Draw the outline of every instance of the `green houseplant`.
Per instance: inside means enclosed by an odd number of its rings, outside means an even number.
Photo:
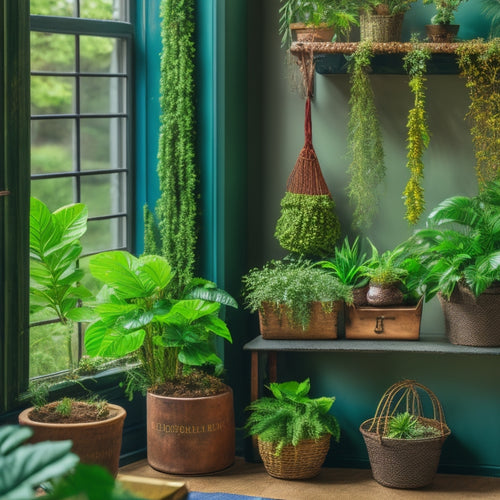
[[[452,343],[471,345],[500,345],[500,337],[497,325],[500,319],[500,180],[489,183],[484,190],[474,197],[455,196],[442,201],[429,215],[427,228],[417,231],[409,242],[413,247],[421,262],[428,271],[422,278],[426,291],[426,301],[438,294],[444,312],[447,335]]]
[[[249,435],[257,436],[259,450],[267,472],[272,476],[285,479],[304,479],[316,476],[319,472],[328,451],[331,437],[338,442],[340,435],[340,428],[336,418],[329,412],[335,400],[335,397],[322,397],[313,399],[308,396],[310,389],[310,379],[300,383],[293,381],[281,383],[271,383],[269,387],[273,397],[264,397],[254,401],[246,408],[251,412],[245,426]]]
[[[449,43],[453,41],[457,34],[459,29],[459,25],[454,24],[455,17],[455,13],[461,4],[468,0],[424,0],[423,4],[434,4],[436,11],[435,15],[431,19],[431,24],[426,25],[426,29],[428,37],[431,42],[442,43],[446,42]]]
[[[244,287],[243,292],[247,308],[252,312],[259,312],[261,333],[264,338],[337,338],[337,317],[342,301],[350,303],[352,299],[351,290],[331,274],[315,266],[309,261],[302,260],[278,261],[272,260],[260,268],[251,269],[242,279]]]

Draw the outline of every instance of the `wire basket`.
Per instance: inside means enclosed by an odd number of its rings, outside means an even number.
[[[274,477],[282,479],[306,479],[314,477],[319,474],[330,446],[330,435],[326,434],[317,440],[304,440],[300,442],[296,446],[290,445],[285,445],[280,454],[276,456],[277,443],[262,441],[258,438],[258,448],[266,470],[268,474]]]
[[[407,380],[396,383],[385,392],[378,405],[374,418],[367,420],[361,424],[360,431],[364,438],[368,453],[374,479],[381,484],[388,487],[409,489],[424,487],[432,482],[437,471],[443,443],[450,434],[450,430],[446,423],[441,405],[434,393],[424,386],[414,381]],[[388,424],[390,420],[397,412],[408,412],[416,417],[420,422],[437,430],[437,435],[432,437],[413,439],[397,439],[385,437],[388,432]],[[424,417],[421,393],[426,395],[430,400],[432,408],[432,418]]]

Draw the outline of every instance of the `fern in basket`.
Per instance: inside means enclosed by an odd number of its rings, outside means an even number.
[[[289,445],[297,446],[301,441],[318,439],[328,433],[338,442],[340,435],[340,428],[337,420],[329,411],[335,400],[335,397],[322,397],[314,399],[308,397],[310,382],[309,378],[300,383],[293,381],[281,383],[271,383],[269,387],[274,397],[263,397],[251,403],[247,408],[251,413],[245,425],[245,429],[249,435],[258,435],[260,440],[277,444],[276,451],[276,456],[280,455],[284,446]]]

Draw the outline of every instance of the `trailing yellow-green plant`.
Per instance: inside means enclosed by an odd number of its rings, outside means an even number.
[[[425,74],[427,66],[427,61],[431,58],[430,50],[417,45],[404,57],[404,67],[410,76],[409,87],[414,96],[414,106],[409,112],[407,126],[408,131],[407,148],[407,167],[411,173],[410,178],[403,193],[406,207],[406,213],[405,218],[412,224],[416,223],[424,211],[425,204],[424,199],[424,190],[422,184],[424,173],[424,165],[422,159],[425,150],[429,146],[430,136],[425,107],[426,99]]]
[[[459,67],[462,75],[466,80],[466,86],[469,90],[470,104],[467,116],[472,121],[471,132],[476,160],[476,173],[480,189],[484,189],[487,183],[499,178],[500,136],[500,38],[496,38],[486,42],[479,40],[473,40],[461,45],[457,50]]]
[[[360,43],[355,53],[350,57],[348,69],[350,74],[351,92],[349,103],[350,107],[348,129],[348,156],[352,159],[347,172],[352,176],[347,190],[350,201],[354,205],[353,224],[354,228],[365,228],[370,226],[378,208],[377,186],[384,180],[386,171],[381,130],[374,101],[374,96],[368,74],[373,53],[371,41],[365,41]]]

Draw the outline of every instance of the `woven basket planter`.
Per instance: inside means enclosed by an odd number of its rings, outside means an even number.
[[[282,479],[306,479],[314,477],[319,474],[330,446],[330,435],[326,434],[321,438],[317,440],[303,440],[297,446],[289,445],[284,446],[279,456],[275,456],[277,444],[258,440],[258,448],[266,470],[268,474],[274,477]]]
[[[491,347],[500,346],[500,287],[492,287],[486,290],[477,298],[466,288],[459,284],[455,288],[449,300],[438,294],[445,318],[445,328],[448,339],[452,344],[482,347]]]
[[[379,483],[386,487],[407,489],[420,488],[430,484],[433,480],[437,471],[443,443],[450,434],[450,430],[446,424],[441,406],[435,395],[427,388],[412,381],[403,381],[390,387],[380,401],[375,417],[362,423],[360,429],[366,445],[374,479]],[[400,405],[400,411],[408,411],[416,416],[420,422],[435,428],[440,432],[439,436],[421,439],[396,439],[383,437],[386,433],[389,416],[395,414]],[[427,418],[421,415],[422,405],[418,391],[424,391],[429,397],[432,404],[434,418]]]
[[[260,311],[259,309],[259,321],[261,334],[264,339],[276,339],[287,340],[336,339],[338,335],[338,313],[342,308],[343,302],[334,302],[331,310],[320,302],[314,302],[311,306],[311,315],[307,330],[303,330],[301,326],[291,325],[288,319],[286,306],[280,305],[278,310],[270,303],[263,303]]]
[[[400,41],[404,16],[402,13],[394,15],[375,15],[363,13],[360,16],[360,37],[361,41],[368,40],[375,42],[387,42]]]

